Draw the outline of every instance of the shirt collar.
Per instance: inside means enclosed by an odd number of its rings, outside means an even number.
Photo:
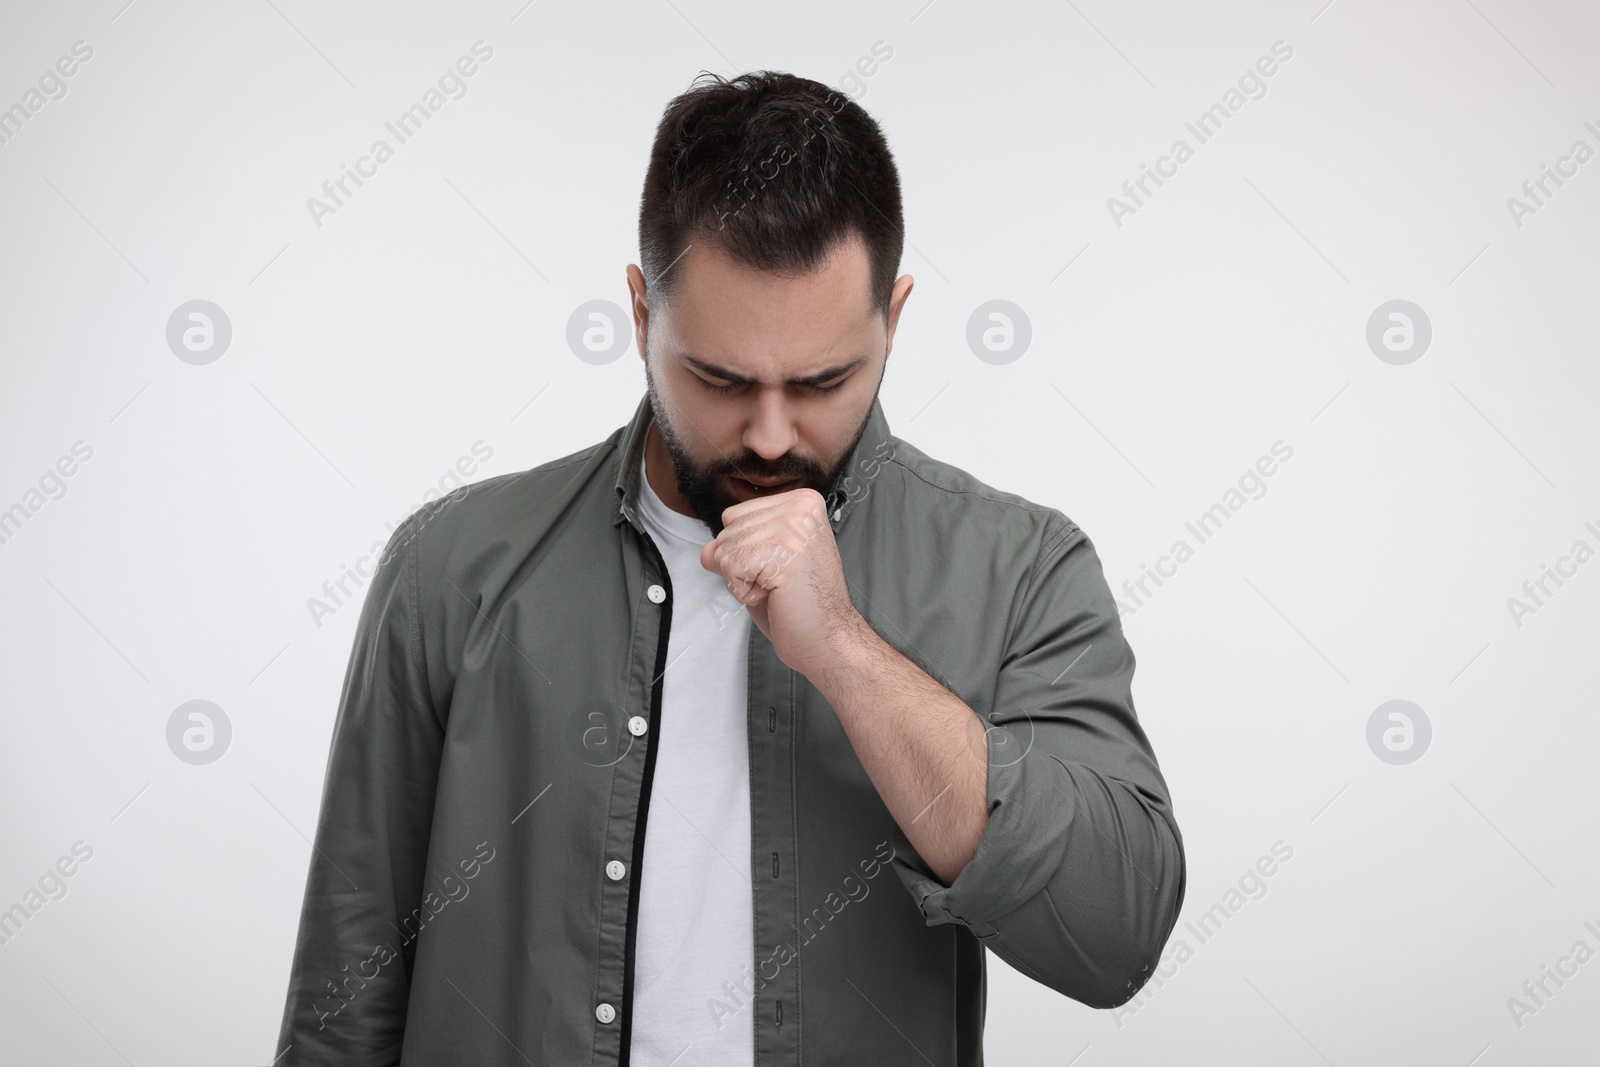
[[[880,401],[875,395],[866,426],[847,463],[825,497],[830,520],[834,530],[838,530],[844,519],[869,493],[864,490],[877,473],[879,465],[886,460],[884,445],[892,439]],[[615,487],[618,506],[612,524],[620,523],[625,517],[634,522],[640,478],[642,453],[653,414],[647,391],[629,422],[620,431],[621,436],[614,456],[617,464]]]

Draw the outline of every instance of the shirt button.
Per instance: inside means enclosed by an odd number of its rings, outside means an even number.
[[[842,513],[842,509],[835,509],[832,514],[832,518],[835,522],[839,521]]]
[[[648,728],[648,720],[641,716],[636,715],[629,718],[628,723],[628,728],[631,734],[635,736],[641,736],[647,732]]]
[[[652,603],[661,604],[666,598],[666,591],[660,584],[652,584],[647,589],[647,597]]]
[[[625,867],[623,863],[616,860],[612,860],[606,864],[605,870],[608,877],[612,880],[620,880],[624,877],[625,871]]]
[[[613,1006],[608,1003],[600,1003],[596,1008],[595,1013],[598,1020],[603,1023],[609,1023],[614,1020],[616,1012]]]

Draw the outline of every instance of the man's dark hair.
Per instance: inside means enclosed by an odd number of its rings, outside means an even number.
[[[862,237],[869,253],[873,306],[886,315],[902,251],[904,229],[897,167],[879,126],[855,101],[819,82],[782,72],[755,71],[727,80],[708,72],[668,104],[659,123],[644,184],[639,222],[641,263],[651,307],[673,294],[673,266],[691,243],[709,240],[741,264],[792,277],[819,269],[837,242],[853,233]]]

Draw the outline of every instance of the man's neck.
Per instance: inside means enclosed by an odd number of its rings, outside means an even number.
[[[671,457],[659,435],[655,422],[652,418],[647,431],[647,438],[644,451],[645,457],[646,476],[653,491],[671,510],[692,518],[699,518],[678,488]]]

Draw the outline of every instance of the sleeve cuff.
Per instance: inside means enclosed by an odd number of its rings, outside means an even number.
[[[1067,768],[1053,756],[1038,749],[1029,752],[1031,739],[1008,727],[988,728],[988,787],[989,819],[974,856],[949,887],[941,885],[896,826],[900,846],[890,862],[930,926],[957,922],[970,928],[980,939],[997,934],[996,922],[1016,911],[1044,889],[1064,861],[1073,807],[1068,793],[1072,780]]]

